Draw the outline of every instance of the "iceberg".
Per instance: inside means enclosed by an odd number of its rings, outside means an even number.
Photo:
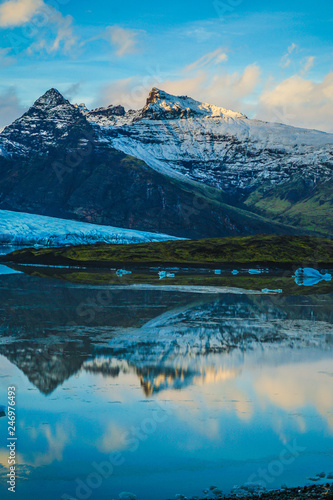
[[[258,274],[265,273],[269,272],[269,269],[265,268],[260,268],[262,269],[250,269],[248,270],[249,274],[255,275]]]
[[[166,278],[171,278],[175,277],[175,274],[174,273],[170,273],[166,271],[161,271],[158,273],[159,277],[160,280]]]
[[[321,281],[331,281],[331,274],[325,273],[327,274],[322,274],[317,270],[313,268],[300,268],[295,271],[295,283],[300,286],[312,286],[317,284]]]
[[[257,274],[261,274],[262,271],[258,269],[249,269],[248,273],[253,275]]]
[[[124,275],[128,275],[133,273],[130,271],[125,270],[121,269],[120,269],[116,271],[116,274],[118,277],[122,277]]]

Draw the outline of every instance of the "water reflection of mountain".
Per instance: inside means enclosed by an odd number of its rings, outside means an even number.
[[[165,313],[145,324],[142,328],[123,332],[121,336],[110,339],[107,348],[97,350],[95,358],[84,362],[84,370],[114,377],[121,373],[134,372],[139,378],[146,395],[169,388],[180,389],[192,384],[216,381],[232,377],[242,369],[245,356],[252,357],[253,362],[270,363],[285,363],[309,352],[313,357],[313,350],[320,352],[333,350],[333,328],[330,315],[326,320],[316,321],[310,307],[315,308],[316,298],[312,303],[307,300],[308,311],[298,300],[288,311],[288,304],[285,299],[281,301],[261,300],[257,297],[240,295],[236,296],[225,295],[214,299],[209,303],[194,304]]]
[[[86,352],[83,345],[60,343],[46,346],[40,343],[32,345],[27,342],[15,342],[1,346],[0,353],[15,365],[27,376],[31,383],[37,387],[41,392],[47,395],[51,393],[66,380],[76,373],[81,367],[84,361],[88,358],[91,353],[91,346],[87,346]]]
[[[19,275],[11,275],[2,279],[0,289],[1,339],[0,352],[27,375],[29,379],[41,392],[48,394],[80,369],[116,378],[120,373],[133,372],[138,376],[146,395],[168,388],[179,389],[193,383],[203,383],[214,378],[222,379],[241,369],[245,353],[254,353],[265,362],[308,350],[331,350],[333,346],[333,327],[332,296],[287,297],[244,295],[201,295],[149,290],[114,290],[101,287],[71,285]]]

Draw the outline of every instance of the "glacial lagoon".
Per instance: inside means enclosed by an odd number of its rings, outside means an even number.
[[[20,500],[43,498],[54,500],[65,498],[113,500],[123,491],[134,493],[138,500],[165,500],[179,494],[194,496],[213,485],[228,493],[237,485],[260,483],[268,489],[325,481],[333,469],[333,294],[330,283],[319,283],[287,293],[266,293],[242,289],[237,281],[234,289],[203,286],[172,286],[166,279],[154,284],[129,284],[132,275],[116,277],[125,285],[87,283],[87,271],[73,283],[66,274],[53,276],[34,267],[25,272],[8,268],[0,277],[0,405],[6,405],[8,385],[17,388],[17,449],[19,465],[16,498]],[[0,417],[1,446],[0,450],[1,498],[7,498],[7,418]],[[278,289],[280,284],[260,282],[259,288]],[[251,283],[264,278],[253,275]],[[211,273],[211,280],[224,278],[220,278]]]

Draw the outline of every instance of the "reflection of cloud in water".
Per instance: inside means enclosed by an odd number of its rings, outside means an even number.
[[[26,464],[35,467],[45,466],[53,463],[56,461],[61,462],[63,459],[63,453],[67,444],[71,442],[75,434],[72,423],[66,422],[66,424],[57,423],[53,430],[49,424],[42,424],[37,427],[25,429],[32,442],[43,438],[47,445],[47,450],[36,453],[32,451],[31,455],[24,457]]]
[[[283,365],[275,367],[265,367],[265,373],[257,377],[254,383],[255,390],[259,399],[265,402],[268,401],[275,406],[288,412],[298,410],[307,406],[315,408],[318,413],[326,420],[333,431],[333,385],[332,380],[323,376],[319,371],[323,366],[323,361],[317,364],[315,363],[302,363],[295,365]],[[332,361],[328,359],[325,363],[328,369],[331,369]],[[306,430],[302,422],[303,432]]]
[[[114,422],[110,422],[101,438],[97,441],[96,445],[97,449],[102,452],[107,453],[124,450],[126,449],[126,441],[125,437],[126,433],[126,428],[120,426]]]

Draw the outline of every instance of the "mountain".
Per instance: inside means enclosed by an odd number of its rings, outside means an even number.
[[[126,111],[119,105],[89,110],[83,105],[73,105],[54,89],[49,90],[20,118],[0,132],[0,209],[19,211],[139,230],[160,232],[183,237],[212,237],[264,233],[333,235],[332,222],[333,134],[247,119],[245,115],[216,106],[198,102],[186,96],[175,97],[155,88],[150,93],[143,109]]]

